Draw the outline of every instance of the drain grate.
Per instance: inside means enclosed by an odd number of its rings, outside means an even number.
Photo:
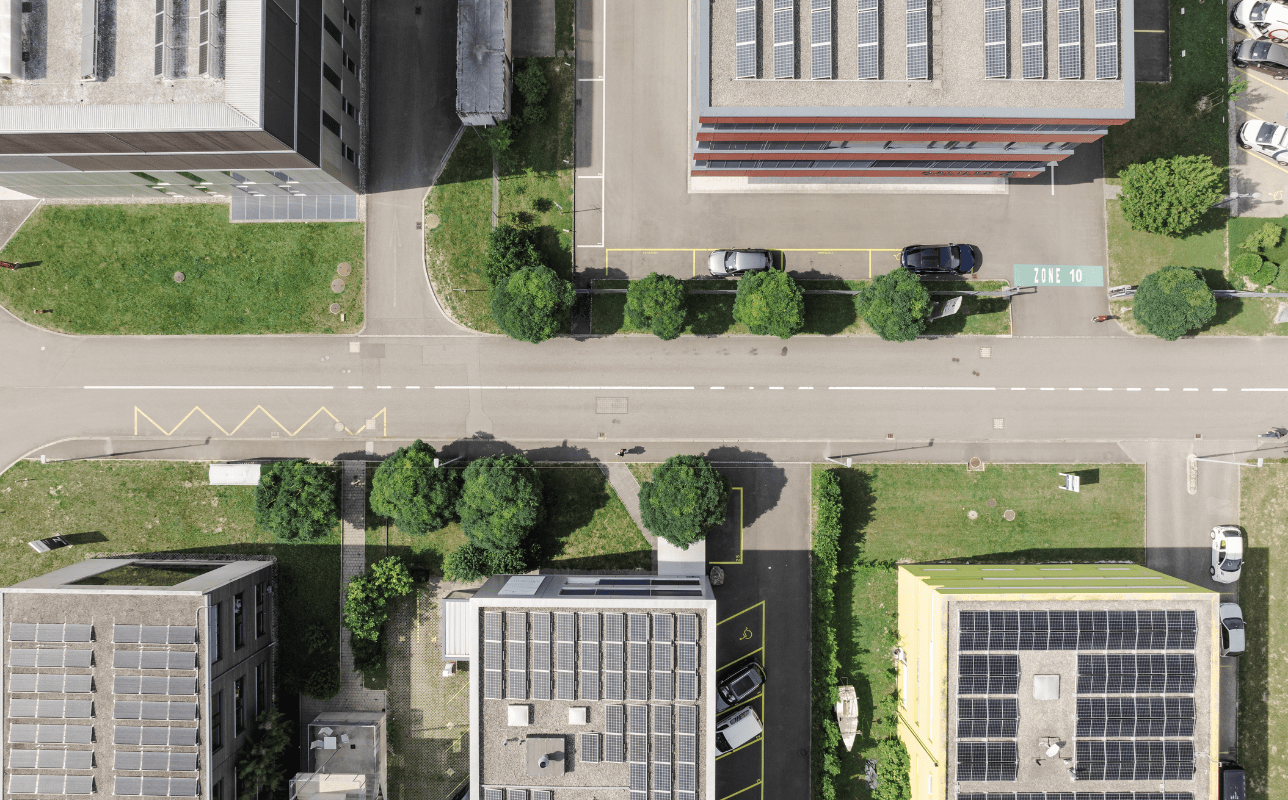
[[[991,358],[991,347],[980,347],[980,358]]]
[[[993,429],[1003,429],[1004,425],[1004,421],[1003,418],[993,418]]]

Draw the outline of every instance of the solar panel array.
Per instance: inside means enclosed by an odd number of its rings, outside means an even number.
[[[10,650],[10,666],[18,667],[85,668],[91,667],[93,651],[88,649],[19,649],[15,648]]]
[[[957,742],[957,781],[1015,781],[1018,769],[1018,752],[1017,743],[1012,742]]]
[[[570,612],[556,612],[555,616],[556,638],[556,678],[555,699],[563,701],[574,700],[575,689],[576,615]]]
[[[20,769],[72,769],[85,770],[92,769],[92,761],[93,751],[87,750],[40,749],[42,750],[10,750],[9,767]]]
[[[92,742],[93,726],[83,725],[24,725],[12,724],[10,728],[10,743],[63,744],[88,744]]]
[[[501,671],[503,664],[502,651],[503,647],[502,612],[484,611],[483,616],[484,638],[484,656],[483,695],[485,699],[502,699],[502,682]]]
[[[1197,633],[1197,620],[1194,611],[1000,611],[984,612],[962,611],[959,615],[959,649],[964,651],[1035,650],[1194,650]]]
[[[1194,656],[1187,654],[1116,654],[1100,655],[1088,654],[1078,656],[1078,694],[1184,694],[1193,692],[1196,680],[1197,666]]]
[[[507,612],[505,616],[506,630],[506,699],[527,699],[527,650],[528,646],[527,629],[527,613],[521,612]]]
[[[1045,77],[1045,0],[1022,0],[1021,13],[1022,41],[1021,46],[1022,68],[1022,77],[1026,79],[1041,78]]]
[[[115,719],[135,720],[182,721],[196,720],[197,703],[166,701],[168,702],[124,701],[119,700],[114,703],[113,714]]]
[[[1119,44],[1119,24],[1117,0],[1095,0],[1095,11],[1094,18],[1096,41],[1096,76],[1098,80],[1118,78]]]
[[[116,776],[114,784],[113,793],[118,796],[165,796],[180,797],[197,796],[197,778],[163,777],[136,777]]]
[[[1018,691],[1019,661],[1017,655],[980,655],[958,654],[958,693],[964,695],[1015,695]]]
[[[161,650],[116,650],[113,654],[113,668],[118,669],[170,670],[196,670],[196,652]]]
[[[1080,79],[1082,75],[1081,30],[1081,0],[1058,0],[1059,50],[1059,79]]]
[[[829,79],[833,77],[832,29],[833,0],[811,0],[811,79]]]
[[[192,626],[148,626],[115,624],[113,632],[113,643],[169,644],[194,644],[196,640],[196,628]]]
[[[1194,744],[1189,741],[1093,741],[1076,741],[1074,772],[1075,780],[1188,780],[1194,776]]]
[[[984,0],[984,45],[985,77],[993,79],[1007,78],[1009,74],[1008,65],[1008,7],[1007,0]]]
[[[92,676],[81,674],[43,673],[18,673],[11,676],[9,686],[10,692],[73,693],[88,693],[92,691]]]
[[[625,727],[625,707],[621,705],[606,706],[605,741],[605,761],[616,763],[625,763],[625,747],[624,743]]]
[[[55,774],[42,774],[38,775],[11,775],[9,792],[23,794],[52,794],[85,795],[93,793],[93,776],[86,776]]]
[[[880,77],[880,0],[858,0],[858,30],[858,79],[876,79]]]
[[[9,704],[9,718],[66,719],[88,719],[93,717],[92,700],[38,699],[12,699]]]
[[[597,701],[601,699],[600,690],[600,623],[599,614],[594,612],[584,612],[579,614],[579,639],[580,659],[579,664],[581,677],[578,695],[583,700]]]
[[[1106,792],[1078,792],[1020,792],[958,793],[955,800],[1195,800],[1192,792]]]
[[[1082,738],[1112,738],[1117,737],[1154,738],[1192,736],[1194,731],[1195,707],[1193,698],[1187,697],[1164,698],[1160,697],[1138,698],[1078,698],[1077,703],[1077,737]]]
[[[531,634],[531,686],[532,698],[538,700],[550,700],[552,696],[551,671],[551,615],[547,612],[530,612],[529,619]]]
[[[795,0],[773,0],[773,58],[775,79],[795,78]]]
[[[114,744],[153,746],[195,746],[197,729],[193,727],[186,728],[153,726],[141,727],[116,725],[114,729]]]
[[[19,642],[48,642],[52,643],[67,642],[88,642],[92,640],[93,625],[87,624],[48,623],[10,623],[10,641]]]
[[[958,698],[958,726],[957,737],[962,738],[992,738],[1013,737],[1017,736],[1018,720],[1018,700],[1014,698],[1000,698],[978,699]]]
[[[906,62],[906,76],[908,80],[924,80],[929,78],[929,48],[928,0],[906,0],[906,41],[907,45]]]
[[[756,78],[758,73],[757,68],[757,0],[737,0],[736,11],[736,64],[735,77],[740,78]]]
[[[158,751],[116,751],[114,761],[115,770],[136,771],[154,771],[191,772],[197,770],[197,753]]]

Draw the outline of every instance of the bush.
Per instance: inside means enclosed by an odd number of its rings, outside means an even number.
[[[281,541],[311,540],[325,537],[334,530],[339,520],[339,502],[336,469],[329,465],[311,463],[304,459],[271,463],[263,467],[254,498],[256,524],[275,535]]]
[[[490,286],[495,287],[504,282],[512,274],[522,269],[543,265],[529,232],[509,225],[500,225],[490,231],[488,250],[483,265],[484,276]]]
[[[1274,283],[1279,272],[1279,266],[1270,261],[1266,261],[1258,253],[1243,253],[1233,258],[1230,264],[1231,282],[1234,288],[1242,290],[1245,286],[1242,279],[1246,278],[1254,287]]]
[[[377,640],[382,626],[389,618],[388,606],[392,600],[409,594],[412,589],[412,579],[405,563],[398,556],[390,556],[372,565],[366,573],[352,577],[346,587],[343,615],[343,625],[351,631],[351,642],[358,639]]]
[[[909,774],[910,762],[906,747],[898,737],[890,737],[882,740],[878,745],[877,762],[878,787],[873,794],[874,800],[910,800],[911,796],[910,778]]]
[[[513,79],[514,87],[522,97],[526,107],[538,105],[545,99],[549,90],[549,82],[542,64],[534,59],[528,59],[523,69],[516,72]]]
[[[521,548],[499,551],[487,550],[467,542],[447,555],[444,562],[444,574],[450,579],[463,582],[475,582],[497,574],[522,574],[528,570],[528,565],[536,563],[538,559],[527,553]]]
[[[678,337],[683,330],[685,319],[685,302],[687,293],[683,283],[674,277],[653,272],[641,280],[632,282],[627,291],[625,311],[626,320],[632,326],[649,330],[663,340],[671,340]]]
[[[309,656],[314,656],[325,652],[329,642],[329,638],[325,626],[315,622],[309,624],[303,635],[303,643],[305,651]]]
[[[291,723],[275,708],[269,708],[260,713],[253,728],[238,754],[236,763],[238,795],[239,800],[255,800],[262,793],[270,797],[285,790],[287,770],[283,759],[291,743]]]
[[[333,663],[328,665],[320,666],[311,672],[305,679],[300,687],[302,692],[318,700],[329,700],[339,693],[341,686],[340,672],[338,663]]]
[[[1278,246],[1283,236],[1283,228],[1272,222],[1266,222],[1247,237],[1241,246],[1243,249],[1255,252],[1264,252]]]
[[[856,296],[856,311],[881,338],[887,341],[911,341],[924,331],[932,307],[932,303],[929,293],[917,275],[906,269],[901,268],[877,277]]]
[[[379,672],[385,667],[387,659],[384,632],[382,628],[376,640],[362,639],[352,636],[351,641],[354,669],[365,674]]]
[[[523,114],[523,120],[525,124],[537,126],[545,122],[547,116],[547,112],[545,107],[541,105],[526,105]]]
[[[772,335],[784,339],[790,338],[804,327],[804,294],[794,280],[784,270],[771,270],[744,274],[739,280],[733,314],[736,321],[747,326],[752,333],[758,335]]]
[[[669,458],[654,470],[653,480],[642,484],[639,493],[641,518],[645,528],[677,547],[685,550],[691,544],[704,538],[709,529],[725,522],[730,482],[703,457],[690,455],[677,455]]]
[[[1191,268],[1168,266],[1146,276],[1139,285],[1135,295],[1133,311],[1135,317],[1149,333],[1170,341],[1207,324],[1216,314],[1216,305],[1214,295],[1204,282],[1199,272]]]
[[[435,449],[418,439],[412,445],[398,449],[382,463],[373,476],[370,497],[371,508],[377,513],[391,518],[400,530],[417,535],[439,530],[454,519],[461,478],[459,470],[434,467]]]
[[[1131,165],[1120,173],[1122,181],[1122,213],[1133,230],[1177,236],[1194,226],[1208,209],[1223,198],[1225,169],[1216,166],[1209,156],[1176,156],[1170,159],[1160,159],[1147,163]]]
[[[554,337],[568,320],[576,295],[571,283],[561,278],[552,270],[543,266],[524,268],[513,274],[494,288],[490,312],[498,326],[507,335],[514,339],[536,343]]]
[[[472,462],[464,472],[464,486],[457,506],[463,529],[469,542],[481,549],[492,551],[508,551],[522,548],[529,533],[543,519],[544,511],[541,478],[531,462],[518,454],[489,456]]]
[[[835,626],[835,583],[837,578],[843,504],[839,481],[834,470],[814,474],[813,485],[815,512],[812,548],[813,552],[812,577],[813,586],[812,623],[813,670],[811,692],[813,712],[812,761],[812,784],[816,789],[815,796],[829,800],[835,797],[834,776],[841,772],[836,748],[842,743],[839,729],[833,713],[839,698],[837,693],[838,649]]]

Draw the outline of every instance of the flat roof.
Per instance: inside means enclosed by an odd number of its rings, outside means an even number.
[[[509,17],[507,0],[459,0],[458,11],[457,51],[457,111],[466,114],[482,113],[499,114],[508,110]]]
[[[860,79],[859,32],[859,0],[832,0],[833,79],[811,80],[813,22],[810,0],[797,0],[790,34],[794,43],[795,79],[774,79],[774,1],[758,0],[755,55],[758,79],[735,78],[737,41],[736,7],[747,0],[711,0],[697,3],[699,27],[695,34],[698,66],[698,114],[722,116],[942,116],[1046,118],[1131,118],[1134,114],[1133,0],[1118,0],[1118,79],[1096,80],[1096,0],[1081,0],[1082,79],[1059,79],[1059,0],[1044,0],[1045,79],[1022,79],[1021,0],[1006,3],[1008,78],[985,78],[984,4],[929,1],[929,80],[907,79],[906,3],[894,2],[879,6],[879,78]]]

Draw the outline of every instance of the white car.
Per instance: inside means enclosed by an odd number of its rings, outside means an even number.
[[[1271,123],[1254,120],[1246,123],[1240,128],[1238,136],[1240,147],[1246,150],[1254,150],[1273,159],[1282,166],[1288,166],[1288,128]]]
[[[1232,526],[1218,526],[1212,529],[1212,549],[1210,573],[1213,580],[1222,583],[1234,583],[1240,578],[1243,550],[1243,538],[1239,528]]]
[[[1245,653],[1246,643],[1245,635],[1246,630],[1240,606],[1233,603],[1222,603],[1219,607],[1219,611],[1221,631],[1221,656],[1237,657]]]
[[[1234,26],[1241,29],[1254,38],[1261,39],[1268,39],[1274,42],[1288,41],[1288,4],[1263,0],[1242,0],[1234,7],[1230,17]]]
[[[760,719],[751,707],[744,708],[718,721],[715,734],[715,741],[718,752],[727,753],[752,741],[761,735],[763,729]]]

